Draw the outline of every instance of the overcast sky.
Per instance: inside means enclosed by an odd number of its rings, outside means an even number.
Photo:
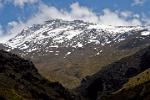
[[[120,25],[124,26],[131,25],[146,25],[150,24],[150,0],[0,0],[0,42],[3,42],[7,40],[18,33],[23,29],[26,27],[30,26],[33,24],[43,23],[44,21],[57,18],[67,20],[73,20],[77,19],[86,21],[91,22],[98,23],[106,25],[113,25],[117,26]]]

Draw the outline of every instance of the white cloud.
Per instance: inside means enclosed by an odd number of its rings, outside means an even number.
[[[121,12],[116,11],[114,12],[109,9],[105,9],[104,8],[103,13],[104,14],[100,15],[99,23],[106,25],[121,26],[129,26],[133,25],[131,26],[137,25],[141,25],[141,21],[137,18],[130,18],[131,15],[134,15],[130,12],[131,13],[127,12],[129,11]]]
[[[141,25],[141,22],[139,18],[137,17],[135,17],[135,15],[138,16],[138,14],[135,14],[129,11],[113,11],[109,9],[104,9],[100,15],[98,15],[90,9],[86,7],[81,6],[77,3],[73,3],[70,7],[71,9],[70,11],[66,11],[62,9],[57,9],[56,7],[45,5],[47,4],[41,4],[39,5],[39,9],[37,13],[32,16],[26,21],[20,21],[22,20],[17,21],[13,21],[9,23],[8,22],[7,33],[8,39],[12,37],[20,32],[25,28],[30,26],[34,24],[37,24],[42,23],[47,20],[51,19],[55,19],[72,20],[83,20],[89,22],[98,23],[106,25],[124,26],[133,25]],[[134,17],[131,17],[132,16]]]
[[[98,20],[98,18],[94,12],[92,12],[92,10],[86,7],[83,7],[78,4],[78,3],[74,3],[70,6],[71,10],[72,11],[67,11],[69,12],[62,10],[64,9],[60,9],[60,10],[52,6],[48,6],[44,4],[41,4],[39,8],[39,13],[38,11],[37,16],[41,15],[39,16],[43,15],[42,17],[47,19],[51,18],[55,19],[55,18],[59,19],[68,20],[73,20],[77,19],[87,21],[93,22],[97,22]]]
[[[16,6],[24,7],[25,4],[33,4],[38,2],[40,0],[6,0],[10,2],[11,2]]]
[[[124,11],[120,13],[122,17],[126,18],[132,15],[133,13],[130,11]]]
[[[133,5],[132,3],[133,7],[135,5],[140,5],[144,4],[145,0],[133,0]]]
[[[71,5],[71,10],[70,15],[72,18],[73,19],[77,19],[87,21],[94,22],[98,22],[98,16],[96,16],[96,14],[90,9],[89,8],[80,6],[78,3],[75,3]]]

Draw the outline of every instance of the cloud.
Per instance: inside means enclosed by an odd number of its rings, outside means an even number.
[[[25,28],[30,26],[34,24],[39,24],[50,19],[55,19],[72,20],[83,20],[89,22],[98,23],[106,25],[123,26],[136,25],[140,25],[142,24],[140,20],[139,15],[129,11],[113,11],[107,8],[102,11],[100,15],[97,15],[92,9],[82,6],[79,5],[79,3],[74,3],[69,7],[71,8],[70,11],[68,11],[61,9],[57,9],[57,8],[53,6],[49,6],[43,3],[41,4],[39,4],[38,12],[34,14],[28,19],[25,21],[20,20],[16,21],[9,22],[7,28],[7,33],[6,31],[8,38],[6,39],[8,39],[14,36],[20,32]]]
[[[65,11],[62,9],[58,9],[52,6],[48,6],[44,4],[41,4],[39,7],[39,12],[31,19],[41,19],[38,21],[43,22],[45,20],[51,19],[56,19],[71,20],[83,20],[88,22],[99,23],[107,25],[115,25],[117,26],[122,25],[126,26],[127,25],[141,25],[141,23],[138,17],[138,14],[134,14],[133,12],[129,11],[113,11],[107,8],[103,10],[101,14],[99,15],[98,15],[93,11],[89,8],[85,7],[79,5],[79,3],[74,3],[70,6],[71,10],[69,11]]]
[[[133,0],[133,4],[131,5],[135,6],[136,5],[140,5],[145,4],[143,3],[147,0]]]
[[[53,19],[58,18],[56,19],[71,20],[76,20],[74,19],[78,20],[76,19],[87,21],[93,22],[97,22],[98,20],[98,18],[94,12],[92,12],[92,10],[86,7],[83,7],[78,4],[80,3],[74,3],[70,6],[71,10],[72,11],[65,11],[62,9],[58,9],[52,6],[48,6],[44,4],[41,4],[39,7],[39,11],[36,16],[40,16],[39,15],[43,18],[41,19],[45,18],[43,19],[48,19],[52,18]]]
[[[6,1],[11,2],[16,6],[24,7],[25,4],[34,4],[40,1],[38,0],[8,0]]]
[[[71,5],[71,10],[70,15],[72,18],[73,19],[77,19],[87,21],[94,22],[98,22],[98,16],[96,16],[96,13],[95,13],[90,9],[89,8],[80,6],[78,3],[75,3]]]
[[[130,11],[122,11],[124,12],[120,12],[120,15],[125,18],[126,18],[132,15],[133,13]]]
[[[139,18],[137,18],[132,15],[136,15],[131,12],[127,11],[122,12],[116,11],[112,11],[109,9],[104,9],[103,12],[102,16],[101,14],[99,18],[99,23],[106,25],[121,26],[128,26],[141,25],[142,24]],[[133,16],[132,18],[129,17]]]

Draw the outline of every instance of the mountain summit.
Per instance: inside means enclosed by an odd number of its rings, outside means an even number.
[[[103,46],[107,44],[109,44],[113,42],[120,42],[126,39],[127,39],[128,36],[137,35],[136,31],[137,32],[140,32],[141,38],[145,36],[146,36],[150,35],[150,33],[146,27],[142,26],[103,26],[105,25],[91,23],[85,22],[78,20],[70,21],[66,21],[57,19],[55,20],[51,20],[47,21],[43,24],[37,24],[22,30],[22,32],[18,34],[14,37],[5,43],[10,49],[14,49],[16,48],[22,50],[26,52],[31,52],[35,51],[38,52],[42,51],[43,46],[46,54],[46,50],[48,53],[49,48],[54,47],[54,48],[63,47],[70,47],[74,48],[83,47],[89,44],[97,45],[101,45]]]

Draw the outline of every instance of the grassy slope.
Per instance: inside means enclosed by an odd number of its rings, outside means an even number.
[[[139,48],[128,50],[112,50],[112,48],[110,49],[104,51],[103,54],[97,56],[89,57],[80,57],[80,60],[77,56],[77,58],[71,58],[64,61],[66,63],[60,64],[58,63],[60,62],[64,62],[58,60],[58,62],[53,64],[53,63],[51,64],[47,63],[46,65],[40,64],[36,64],[38,69],[41,74],[49,80],[54,81],[58,81],[65,87],[71,89],[76,87],[79,86],[81,79],[89,75],[92,75],[98,71],[101,70],[102,67],[107,65],[120,59],[133,54],[141,48]],[[62,65],[60,69],[62,68],[64,70],[56,71],[50,70],[52,69],[58,66],[58,65]],[[47,60],[46,60],[48,62],[52,62]],[[56,62],[56,61],[57,60],[53,61]],[[49,60],[51,60],[50,58]],[[48,67],[45,67],[46,66]],[[66,67],[67,66],[69,67]],[[77,74],[74,74],[75,73]]]
[[[112,94],[112,95],[105,97],[104,96],[102,100],[149,100],[150,98],[150,68],[141,73],[129,79],[129,81],[123,85],[123,87],[119,90],[113,93]]]
[[[3,51],[0,50],[0,90],[0,100],[71,100],[72,98],[69,92],[58,83],[49,82],[49,81],[42,77],[38,72],[32,63],[32,62],[23,59],[13,54]]]

